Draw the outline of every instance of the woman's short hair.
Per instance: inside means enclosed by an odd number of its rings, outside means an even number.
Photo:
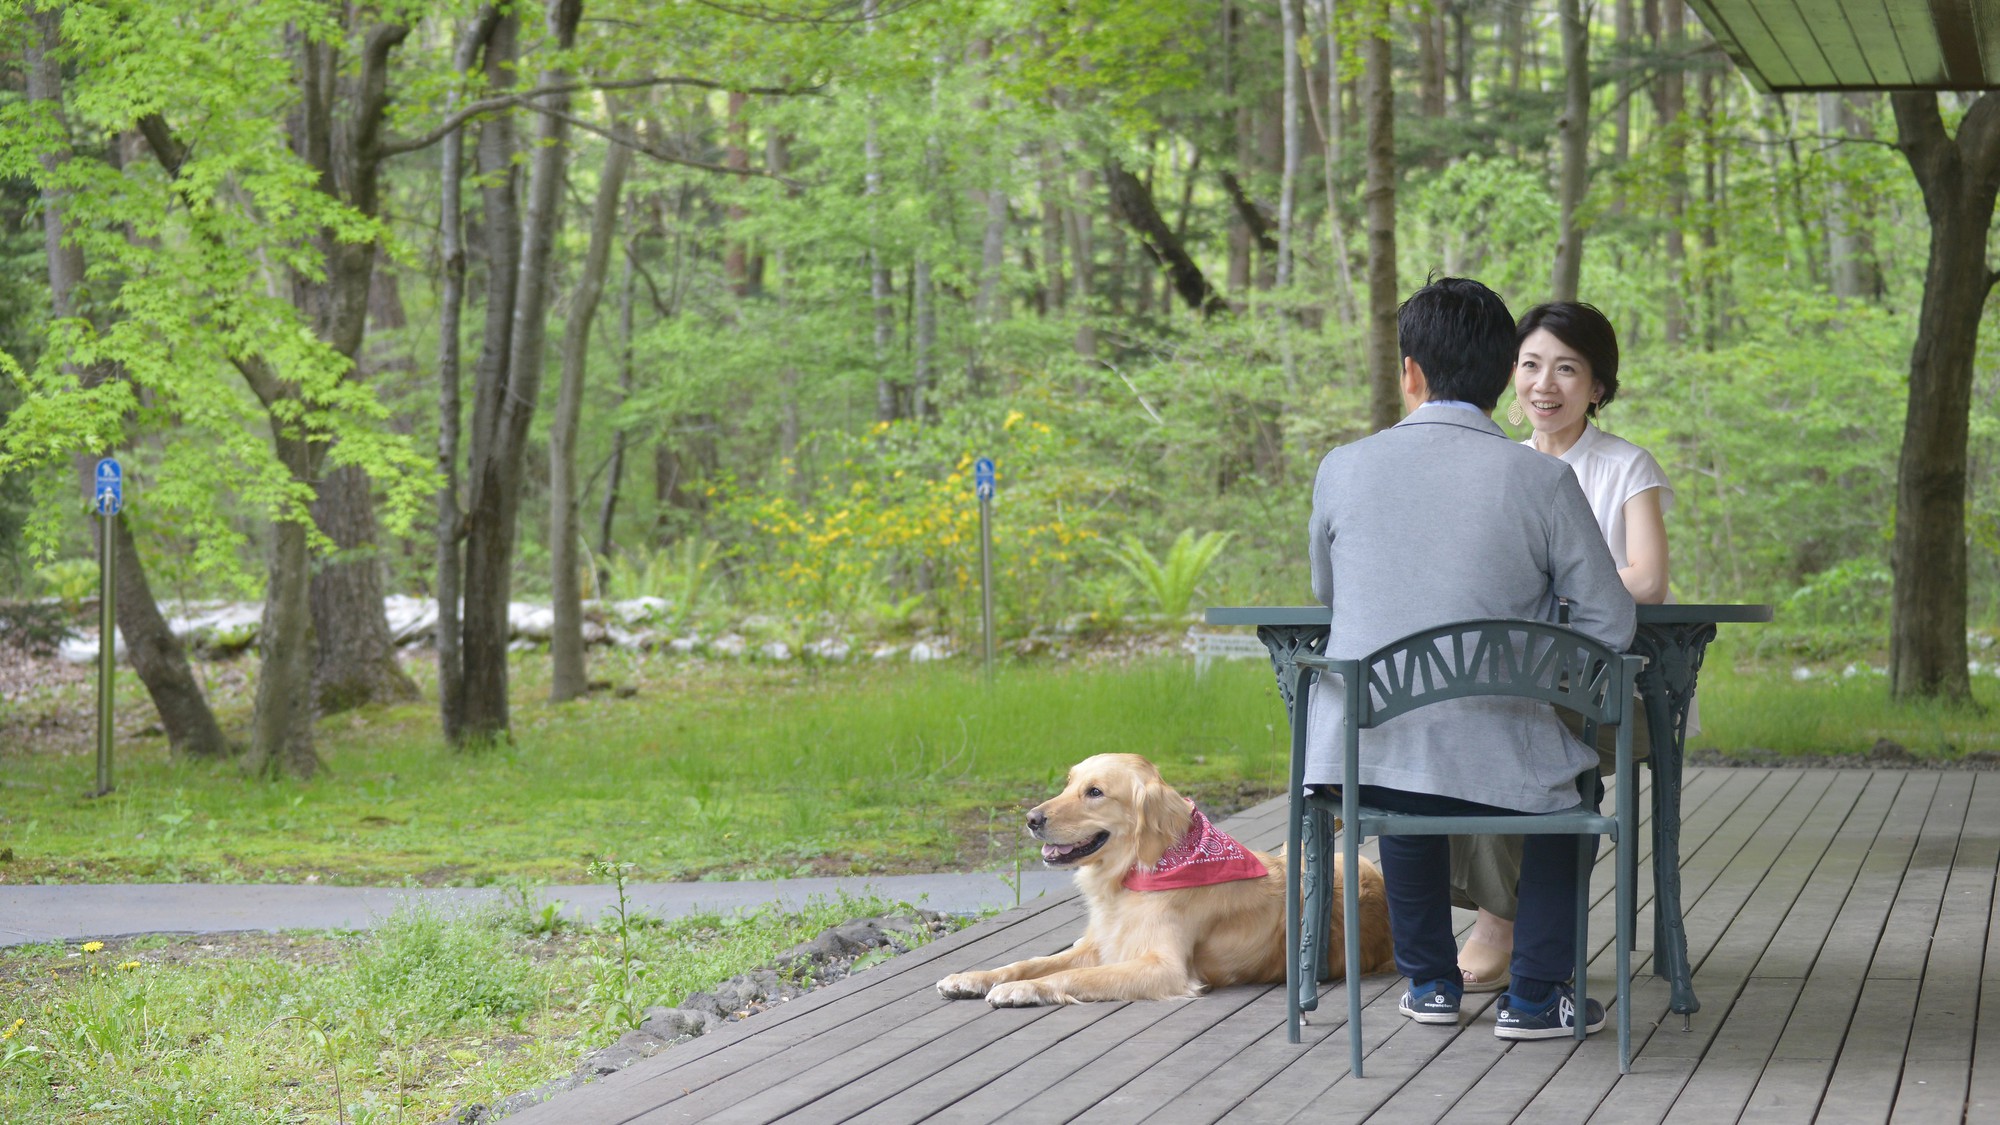
[[[1550,302],[1534,306],[1519,320],[1516,331],[1516,348],[1537,330],[1546,330],[1567,346],[1575,350],[1590,366],[1592,376],[1604,388],[1602,399],[1588,407],[1588,415],[1594,418],[1599,407],[1612,403],[1618,388],[1619,350],[1615,330],[1606,316],[1593,305],[1580,302]]]

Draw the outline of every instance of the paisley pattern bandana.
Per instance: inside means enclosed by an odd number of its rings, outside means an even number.
[[[1236,840],[1214,827],[1205,815],[1190,802],[1191,821],[1188,831],[1151,867],[1136,866],[1123,878],[1123,887],[1135,891],[1151,891],[1189,888],[1263,877],[1268,872],[1260,860]]]

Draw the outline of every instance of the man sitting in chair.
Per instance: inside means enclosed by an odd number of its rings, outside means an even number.
[[[1414,292],[1397,313],[1402,392],[1409,415],[1397,426],[1335,449],[1324,458],[1316,476],[1309,548],[1315,596],[1332,611],[1328,656],[1356,659],[1417,630],[1463,620],[1496,617],[1556,621],[1558,598],[1569,600],[1571,627],[1621,651],[1635,635],[1635,609],[1574,474],[1565,464],[1509,439],[1490,417],[1510,377],[1516,349],[1513,318],[1499,296],[1474,280],[1445,277]],[[1578,776],[1596,773],[1597,753],[1571,735],[1548,704],[1526,699],[1472,698],[1438,703],[1361,732],[1361,800],[1390,811],[1424,815],[1539,813],[1571,808],[1602,793],[1578,794]],[[1510,990],[1500,1000],[1496,1035],[1511,1040],[1574,1035],[1575,899],[1579,840],[1595,850],[1597,838],[1548,835],[1525,839]],[[1412,981],[1399,1010],[1421,1023],[1457,1023],[1462,987],[1452,930],[1449,836],[1386,836],[1379,841],[1398,969]],[[1323,689],[1312,693],[1305,778],[1309,786],[1340,786],[1341,692]],[[1603,1007],[1593,999],[1581,1017],[1591,1033],[1603,1026]]]

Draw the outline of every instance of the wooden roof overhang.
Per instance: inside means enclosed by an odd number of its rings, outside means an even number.
[[[2000,88],[2000,0],[1688,0],[1689,4],[1731,58],[1761,91],[1775,93],[1842,90],[1972,90]]]

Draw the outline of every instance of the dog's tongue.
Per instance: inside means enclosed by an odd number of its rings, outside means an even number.
[[[1045,843],[1041,850],[1043,858],[1046,862],[1052,862],[1074,851],[1078,845],[1061,845],[1053,843]]]

